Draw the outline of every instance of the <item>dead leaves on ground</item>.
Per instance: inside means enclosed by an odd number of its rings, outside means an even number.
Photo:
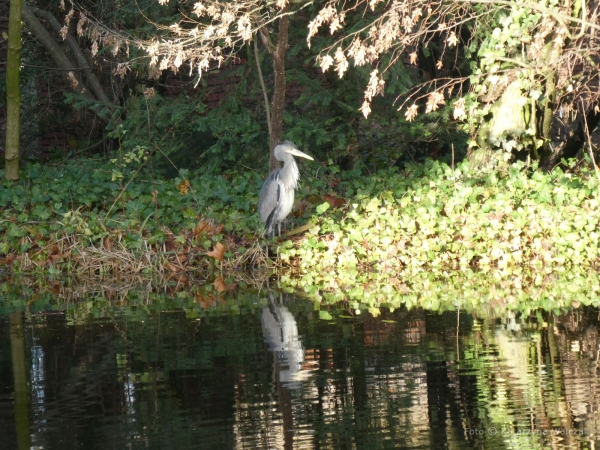
[[[205,220],[201,220],[194,229],[193,232],[195,238],[199,237],[203,233],[210,237],[215,235],[220,234],[223,229],[224,225],[222,224],[216,226],[212,223]]]
[[[225,226],[222,224],[217,225],[210,221],[202,219],[185,239],[186,245],[179,244],[177,239],[168,239],[164,244],[164,249],[165,253],[169,253],[167,262],[165,266],[172,273],[186,270],[194,261],[194,256],[202,254],[212,258],[217,261],[223,262],[228,247],[221,242],[215,242],[213,249],[209,251],[205,251],[205,249],[199,241],[200,238],[210,238],[220,234]]]
[[[31,234],[21,238],[21,246],[29,245],[29,250],[19,254],[8,252],[4,255],[0,254],[0,266],[10,266],[16,263],[23,269],[39,267],[48,267],[69,262],[77,272],[107,273],[116,272],[132,272],[136,273],[149,268],[170,274],[182,273],[186,271],[214,267],[215,262],[224,263],[226,252],[248,243],[242,240],[235,240],[230,237],[221,237],[224,225],[215,223],[209,220],[201,220],[194,228],[177,236],[168,230],[163,230],[166,236],[165,240],[162,244],[148,245],[135,251],[128,248],[123,241],[121,234],[108,235],[102,238],[98,246],[85,244],[75,236],[65,236],[57,240],[41,244],[42,239],[33,232],[36,230],[27,230]]]
[[[224,245],[219,242],[218,242],[212,251],[206,253],[206,255],[210,256],[219,261],[221,261],[224,259],[225,247]]]
[[[11,266],[15,260],[16,258],[14,254],[12,253],[10,253],[3,258],[0,258],[0,266]]]
[[[331,208],[338,208],[342,207],[345,203],[345,199],[344,198],[333,195],[327,194],[325,194],[321,196],[323,200],[324,201],[329,203]]]

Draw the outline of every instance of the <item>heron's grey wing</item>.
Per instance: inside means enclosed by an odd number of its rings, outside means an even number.
[[[259,204],[258,206],[261,222],[266,223],[268,228],[277,218],[276,210],[278,207],[280,196],[279,170],[276,170],[269,175],[262,186],[259,197]]]

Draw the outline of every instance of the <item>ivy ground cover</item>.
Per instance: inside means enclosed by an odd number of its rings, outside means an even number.
[[[109,162],[98,160],[81,160],[58,166],[30,165],[19,184],[3,182],[0,186],[0,263],[4,271],[20,272],[113,274],[200,271],[236,271],[254,268],[276,271],[285,284],[332,297],[364,298],[369,291],[388,292],[387,298],[406,298],[426,291],[432,279],[447,279],[475,291],[483,282],[492,299],[510,302],[519,290],[530,294],[551,287],[586,297],[598,294],[598,277],[600,204],[598,178],[593,170],[571,163],[547,173],[517,163],[500,172],[476,172],[463,162],[454,168],[433,160],[401,171],[394,169],[367,176],[357,171],[341,172],[331,165],[304,175],[294,215],[287,229],[305,225],[306,231],[266,242],[255,210],[262,177],[253,171],[199,176],[182,171],[176,179],[164,179],[149,170],[135,171],[117,178]],[[264,248],[272,248],[267,259]]]

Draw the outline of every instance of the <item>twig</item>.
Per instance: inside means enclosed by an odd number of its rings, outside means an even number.
[[[591,138],[588,127],[587,120],[582,99],[580,99],[582,111],[581,116],[582,114],[583,120],[584,132],[588,149],[597,178],[600,183],[600,175],[599,170],[595,162],[594,154],[592,148]]]
[[[289,237],[303,232],[306,231],[315,226],[315,223],[311,222],[309,222],[309,223],[299,227],[293,229],[287,232],[282,236],[284,237]]]
[[[266,111],[269,135],[270,140],[272,136],[272,130],[271,117],[268,96],[260,64],[257,40],[259,39],[255,33],[254,46],[254,50],[257,68],[260,82],[264,98]]]

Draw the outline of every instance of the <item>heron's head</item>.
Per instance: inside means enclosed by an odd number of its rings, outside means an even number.
[[[281,161],[285,161],[287,155],[291,155],[313,160],[312,157],[299,150],[293,142],[287,140],[278,144],[274,149],[274,155],[277,160]]]

